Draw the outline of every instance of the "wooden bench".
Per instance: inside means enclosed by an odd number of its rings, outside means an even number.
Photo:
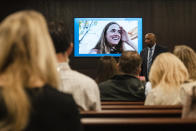
[[[135,102],[121,101],[103,101],[102,100],[101,105],[144,105],[144,102]]]
[[[146,117],[165,117],[180,118],[181,116],[182,111],[180,110],[152,110],[148,109],[150,110],[107,110],[103,111],[105,110],[99,112],[93,111],[81,111],[80,114],[82,118],[91,118],[95,117],[100,118],[129,118]]]
[[[182,106],[178,105],[102,105],[102,110],[134,110],[138,109],[143,110],[149,109],[153,110],[154,108],[154,110],[163,109],[163,110],[168,109],[172,110],[172,109],[176,110],[177,109],[181,110],[182,108]]]
[[[82,118],[81,121],[84,127],[84,131],[144,131],[149,130],[153,131],[156,130],[160,131],[175,130],[173,131],[180,130],[195,131],[196,129],[196,119],[190,119],[172,118]]]

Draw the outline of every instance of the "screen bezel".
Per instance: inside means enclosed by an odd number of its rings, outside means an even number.
[[[101,21],[138,21],[138,51],[136,52],[140,53],[142,49],[142,18],[74,18],[74,56],[77,57],[94,57],[111,56],[118,57],[122,54],[79,54],[79,21],[84,20],[88,20],[88,21],[92,20]]]

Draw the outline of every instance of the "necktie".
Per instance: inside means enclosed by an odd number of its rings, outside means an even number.
[[[149,75],[150,67],[151,67],[153,54],[152,53],[152,48],[150,48],[149,57],[148,58],[147,71],[148,76]]]

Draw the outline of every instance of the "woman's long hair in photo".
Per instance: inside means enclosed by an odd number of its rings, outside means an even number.
[[[98,54],[103,54],[116,53],[114,52],[119,53],[123,52],[122,51],[122,42],[123,44],[122,40],[120,40],[118,45],[115,46],[115,51],[113,52],[111,52],[111,47],[108,42],[106,38],[106,34],[109,27],[114,24],[118,25],[120,25],[115,22],[111,22],[107,24],[103,30],[103,31],[100,38],[98,42],[94,48],[94,49],[98,49]]]

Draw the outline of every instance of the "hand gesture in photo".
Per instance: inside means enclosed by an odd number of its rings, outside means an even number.
[[[125,43],[132,47],[135,51],[136,49],[136,48],[133,42],[130,37],[126,31],[126,29],[125,31],[123,27],[120,27],[121,31],[121,39],[123,42],[123,44],[125,44]],[[122,46],[124,47],[124,45]]]
[[[131,40],[133,40],[137,38],[138,38],[138,27],[136,25],[136,27],[132,29],[129,31],[128,30],[129,37],[130,35]]]

